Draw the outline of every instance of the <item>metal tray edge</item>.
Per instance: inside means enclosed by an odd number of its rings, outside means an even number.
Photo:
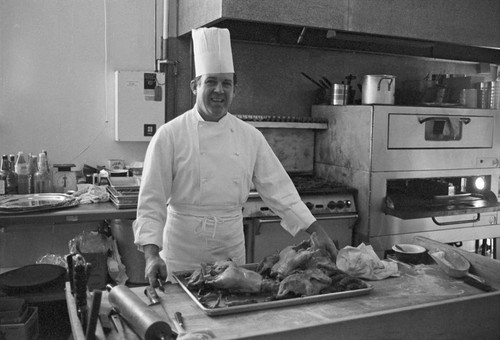
[[[330,293],[303,297],[272,301],[261,303],[257,303],[238,306],[210,309],[202,305],[183,282],[180,276],[193,271],[179,271],[177,272],[173,272],[172,274],[176,281],[197,306],[206,314],[210,316],[216,316],[253,311],[284,307],[304,304],[308,303],[321,302],[368,294],[373,290],[373,286],[367,283],[368,287],[356,290],[345,291],[336,293]],[[248,264],[243,266],[244,267],[249,269],[258,265],[259,264]]]

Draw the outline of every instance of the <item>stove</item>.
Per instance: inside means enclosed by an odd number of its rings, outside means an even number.
[[[318,221],[336,244],[339,249],[352,244],[352,231],[358,220],[358,215],[355,201],[356,189],[311,175],[295,174],[289,174],[296,187],[300,197]],[[294,236],[292,236],[280,226],[281,219],[265,204],[256,191],[252,191],[243,208],[247,262],[252,263],[261,261],[266,256],[285,247],[309,238],[309,234],[303,231]]]
[[[339,214],[356,214],[355,194],[358,193],[356,189],[309,174],[289,174],[302,200],[314,215]],[[251,190],[248,201],[244,204],[243,211],[244,218],[271,216],[277,216],[263,201],[256,190]]]

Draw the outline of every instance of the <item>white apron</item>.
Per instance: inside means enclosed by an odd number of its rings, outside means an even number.
[[[234,130],[226,127],[223,124],[201,121],[198,124],[198,131],[199,163],[193,166],[200,166],[200,178],[191,180],[199,180],[200,192],[200,201],[198,205],[180,205],[170,204],[167,209],[167,215],[163,238],[164,246],[161,254],[167,265],[169,280],[173,281],[171,273],[175,271],[199,269],[201,263],[209,263],[230,258],[238,264],[246,263],[242,210],[241,204],[248,194],[250,183],[240,152],[235,141]]]

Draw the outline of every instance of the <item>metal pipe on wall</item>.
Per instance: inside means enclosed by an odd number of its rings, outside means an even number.
[[[167,58],[167,49],[168,29],[168,0],[164,0],[163,3],[163,21],[162,42],[162,52],[161,59],[166,60]]]

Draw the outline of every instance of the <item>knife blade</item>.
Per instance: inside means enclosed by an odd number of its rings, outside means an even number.
[[[124,328],[121,319],[119,315],[115,310],[111,310],[111,311],[108,316],[112,323],[117,333],[120,337],[124,337],[125,335]]]
[[[149,307],[153,309],[158,315],[162,317],[164,316],[167,322],[172,330],[172,339],[174,339],[178,336],[177,332],[174,332],[174,329],[176,329],[175,324],[169,316],[167,310],[163,306],[154,286],[147,286],[144,291],[144,293],[148,298],[150,302]]]

